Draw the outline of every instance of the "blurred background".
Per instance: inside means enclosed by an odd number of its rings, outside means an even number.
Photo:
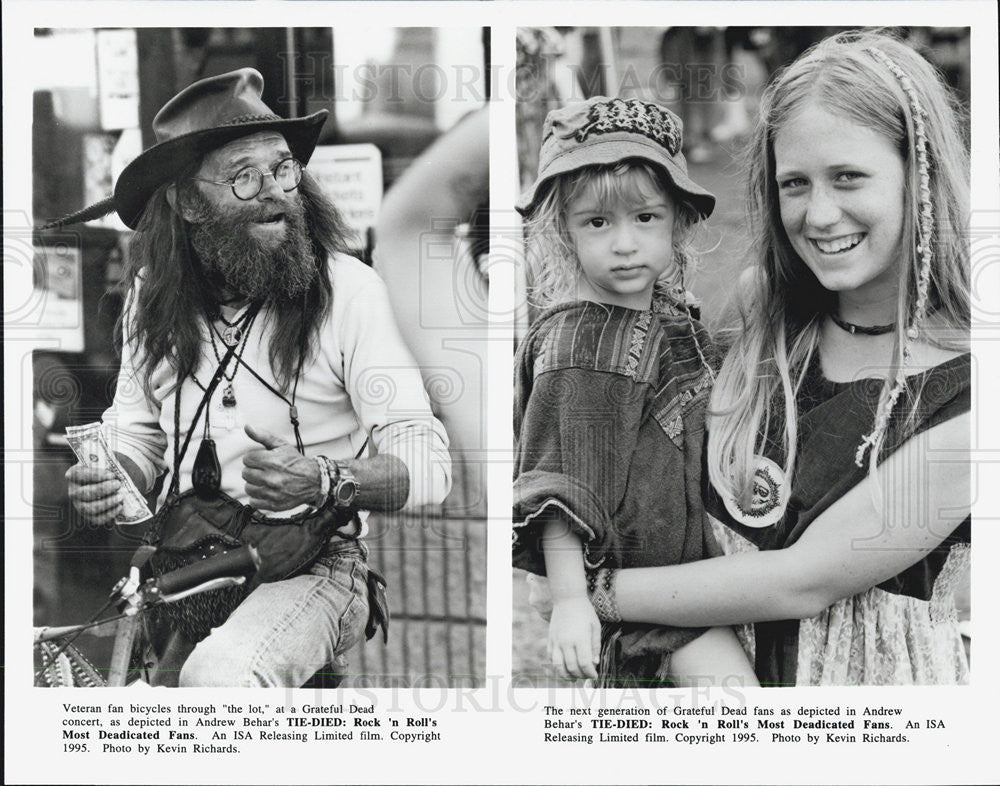
[[[687,284],[701,304],[703,321],[713,333],[727,326],[732,285],[747,262],[748,237],[744,227],[744,185],[739,156],[755,121],[761,92],[773,75],[815,43],[850,27],[585,27],[519,28],[517,36],[517,102],[516,111],[519,190],[535,180],[544,117],[552,109],[596,95],[642,99],[665,105],[680,116],[684,125],[684,151],[692,179],[717,196],[716,210],[696,235],[696,247],[701,251],[697,273]],[[525,573],[514,569],[513,669],[517,685],[556,685],[563,682],[549,670],[545,650],[548,625],[527,605]],[[970,80],[968,28],[892,28],[937,67],[968,110]],[[526,329],[535,313],[525,296],[528,283],[522,270],[519,280],[519,336]]]
[[[297,117],[326,108],[330,113],[309,168],[329,192],[352,228],[355,254],[378,270],[387,283],[400,326],[422,368],[435,410],[449,432],[455,469],[455,487],[443,506],[414,515],[370,518],[371,564],[388,576],[393,621],[388,647],[376,639],[349,654],[350,681],[365,685],[454,684],[480,684],[484,670],[485,618],[485,371],[488,220],[488,30],[478,28],[212,28],[36,29],[34,38],[33,199],[29,227],[76,210],[110,195],[119,172],[154,141],[150,122],[161,106],[184,87],[203,78],[250,65],[264,74],[264,101],[282,117]],[[34,347],[34,624],[59,625],[85,621],[124,573],[138,535],[94,528],[81,521],[68,503],[64,473],[75,460],[64,439],[65,426],[97,421],[114,394],[117,365],[115,323],[122,307],[121,264],[130,233],[114,214],[100,222],[32,235],[34,298],[18,316]],[[82,645],[98,666],[107,665],[111,638]]]

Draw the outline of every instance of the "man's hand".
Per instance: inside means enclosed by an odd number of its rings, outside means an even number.
[[[551,664],[573,678],[598,678],[596,667],[600,657],[600,622],[587,596],[579,596],[556,601],[553,606],[549,628],[548,649]]]
[[[246,483],[245,488],[250,504],[261,510],[280,511],[315,501],[321,488],[319,468],[315,460],[302,455],[291,445],[269,432],[247,425],[244,430],[250,438],[263,445],[263,449],[253,449],[244,455],[242,476]]]
[[[78,463],[69,468],[65,475],[68,482],[68,496],[75,508],[87,522],[100,525],[112,525],[123,504],[121,493],[121,483],[110,470],[86,467]]]

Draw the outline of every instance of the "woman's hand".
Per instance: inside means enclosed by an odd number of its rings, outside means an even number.
[[[597,678],[597,667],[600,657],[600,622],[594,609],[586,595],[554,601],[549,628],[548,651],[551,663],[572,678]]]
[[[78,463],[69,468],[65,475],[68,482],[68,496],[75,508],[88,523],[99,525],[112,525],[122,507],[121,483],[111,470],[83,466]]]

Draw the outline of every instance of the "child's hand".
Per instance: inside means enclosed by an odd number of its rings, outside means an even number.
[[[585,595],[556,601],[553,605],[549,629],[548,650],[551,663],[558,669],[564,671],[572,678],[585,678],[596,679],[600,653],[600,622],[595,611]]]

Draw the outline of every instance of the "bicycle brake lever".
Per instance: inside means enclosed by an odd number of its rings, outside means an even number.
[[[130,566],[129,574],[118,581],[112,589],[109,597],[113,600],[118,597],[124,600],[133,595],[138,591],[142,583],[141,570],[156,550],[155,546],[143,545],[134,553]]]

